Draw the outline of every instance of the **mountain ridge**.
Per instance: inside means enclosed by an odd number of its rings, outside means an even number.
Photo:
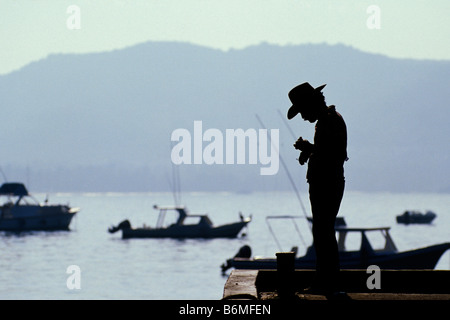
[[[37,189],[104,191],[168,190],[167,176],[172,172],[170,157],[170,133],[179,128],[192,129],[194,120],[202,120],[205,129],[261,128],[254,114],[262,118],[268,128],[279,128],[281,153],[299,183],[303,183],[305,167],[299,167],[295,160],[298,156],[292,147],[293,139],[277,112],[285,113],[290,104],[286,93],[296,84],[307,81],[316,86],[327,83],[324,93],[328,104],[334,104],[347,122],[349,133],[349,161],[346,165],[348,188],[358,190],[419,191],[450,191],[448,175],[449,151],[446,145],[449,94],[446,89],[450,72],[450,62],[391,58],[376,54],[366,53],[344,45],[320,45],[280,46],[262,44],[239,50],[225,51],[183,43],[149,42],[119,50],[102,53],[51,55],[9,74],[0,76],[0,95],[4,103],[3,114],[5,132],[15,132],[12,138],[4,135],[0,141],[6,151],[2,166],[18,177],[23,176],[25,166],[31,169]],[[252,190],[260,187],[290,189],[282,167],[276,177],[260,177],[258,166],[183,165],[180,169],[186,190]],[[295,119],[289,122],[297,135],[312,139],[314,126]],[[97,170],[99,179],[91,179]]]

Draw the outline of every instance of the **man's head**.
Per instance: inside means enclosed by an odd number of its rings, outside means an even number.
[[[299,112],[303,119],[311,122],[315,122],[318,118],[319,113],[322,107],[326,107],[325,100],[321,90],[327,85],[325,84],[316,88],[312,87],[308,82],[306,82],[295,87],[290,91],[288,95],[293,105],[290,108],[287,115],[288,119],[293,119]]]

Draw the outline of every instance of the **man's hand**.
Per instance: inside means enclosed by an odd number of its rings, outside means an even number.
[[[301,137],[299,137],[297,141],[296,141],[294,145],[295,149],[302,151],[307,151],[305,152],[311,153],[313,145],[307,140],[305,140]]]
[[[302,152],[301,152],[299,157],[298,160],[301,166],[302,165],[303,165],[308,161],[310,154],[309,152],[304,151]]]

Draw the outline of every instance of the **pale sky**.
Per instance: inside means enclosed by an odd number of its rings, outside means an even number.
[[[186,42],[223,50],[238,49],[264,42],[279,45],[293,45],[311,43],[345,44],[364,51],[402,58],[450,60],[450,0],[444,0],[292,0],[88,0],[0,0],[0,74],[6,74],[31,62],[45,58],[50,54],[99,52],[123,48],[149,41],[173,41]],[[72,5],[79,9],[79,14],[67,10]],[[79,29],[68,29],[68,21],[71,26],[79,22]]]

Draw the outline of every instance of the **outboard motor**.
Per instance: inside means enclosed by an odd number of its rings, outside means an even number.
[[[223,273],[227,270],[232,267],[232,260],[235,258],[250,258],[251,256],[251,247],[247,245],[245,245],[241,247],[237,253],[233,258],[227,260],[226,263],[222,264],[221,267]]]
[[[115,227],[113,226],[108,229],[109,233],[114,233],[120,230],[125,229],[130,229],[131,227],[131,222],[130,224],[129,220],[125,220],[120,223],[119,223],[117,227]]]
[[[251,256],[251,247],[247,245],[245,245],[241,247],[238,252],[234,257],[235,258],[250,258]]]

